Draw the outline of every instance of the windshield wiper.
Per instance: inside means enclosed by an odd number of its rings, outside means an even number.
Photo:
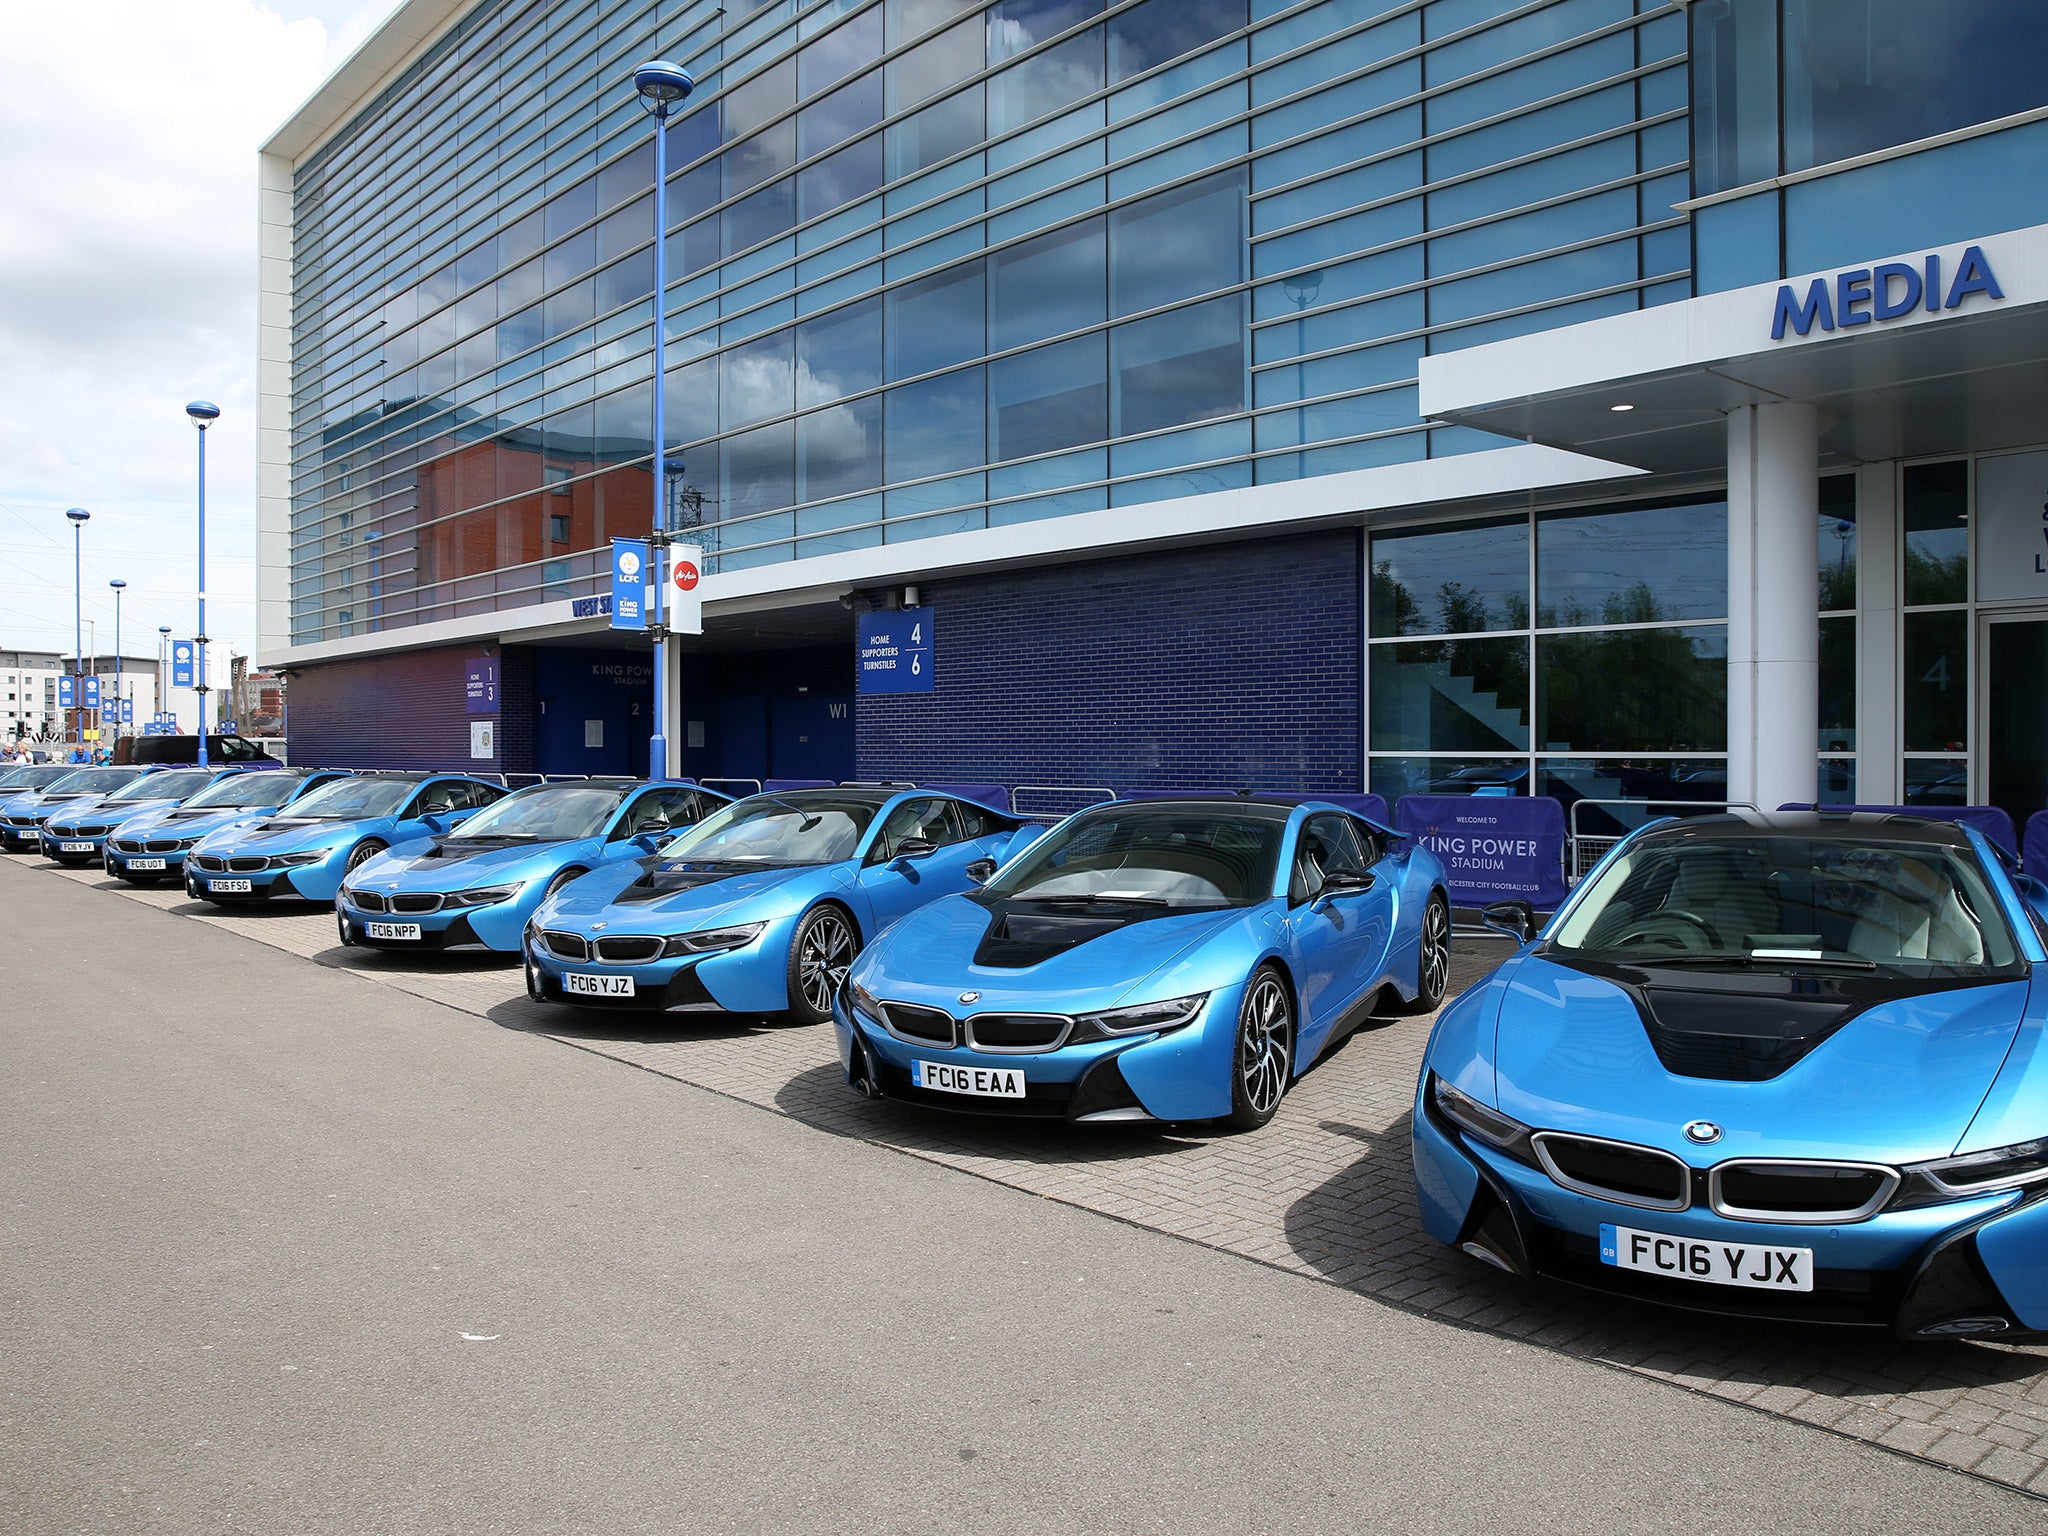
[[[1091,893],[1087,894],[1058,894],[1037,896],[1026,894],[1010,897],[1014,901],[1037,904],[1083,908],[1101,904],[1131,905],[1166,909],[1174,904],[1167,899],[1136,894],[1114,893]]]
[[[1849,957],[1811,956],[1779,954],[1722,954],[1687,952],[1652,958],[1626,953],[1616,956],[1617,962],[1639,968],[1649,968],[1717,965],[1735,968],[1816,967],[1873,971],[1879,969],[1877,962]]]

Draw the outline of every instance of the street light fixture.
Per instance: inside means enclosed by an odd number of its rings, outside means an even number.
[[[198,633],[195,637],[196,659],[195,692],[198,697],[197,762],[200,767],[208,767],[206,658],[208,638],[206,633],[205,496],[205,431],[220,415],[219,407],[201,399],[186,406],[187,415],[198,431],[198,482],[197,505],[198,529],[197,611]]]
[[[633,72],[633,83],[641,104],[655,120],[655,174],[654,217],[655,281],[651,484],[655,494],[650,547],[656,579],[647,620],[653,644],[654,705],[650,776],[659,779],[668,776],[669,676],[670,642],[665,622],[669,537],[665,459],[665,300],[667,284],[666,228],[667,119],[691,94],[695,83],[690,73],[668,60],[645,62]]]
[[[120,733],[120,723],[122,675],[121,632],[121,598],[127,582],[118,578],[109,580],[109,586],[114,590],[115,608],[114,700],[112,710],[114,721],[113,737],[118,740]],[[106,712],[103,707],[101,719],[104,724]]]
[[[84,654],[82,608],[82,527],[91,514],[83,508],[71,508],[64,514],[74,525],[74,585],[75,597],[74,628],[74,704],[77,734],[76,745],[78,753],[83,757],[85,744],[84,729]]]

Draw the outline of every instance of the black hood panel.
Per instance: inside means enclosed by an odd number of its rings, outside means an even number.
[[[651,857],[639,861],[642,873],[613,898],[614,902],[627,905],[651,903],[681,892],[733,878],[739,874],[753,872],[724,865],[683,861],[664,863],[659,858]]]
[[[972,958],[975,965],[1006,969],[1025,969],[1139,922],[1178,915],[1170,909],[1106,906],[1100,910],[1061,910],[1030,902],[1012,902],[973,893],[969,898],[990,909],[992,920]]]

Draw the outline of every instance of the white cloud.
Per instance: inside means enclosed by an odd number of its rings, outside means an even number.
[[[91,4],[12,7],[0,67],[0,369],[11,396],[0,435],[0,644],[68,649],[72,628],[71,534],[62,510],[80,504],[95,514],[85,533],[87,617],[98,619],[100,648],[111,649],[111,575],[128,580],[123,649],[153,655],[158,623],[189,633],[195,616],[194,434],[181,409],[193,397],[214,399],[223,415],[209,435],[209,627],[217,642],[216,667],[254,643],[255,159],[257,147],[394,5],[394,0],[283,0],[272,8],[242,0],[91,0]]]

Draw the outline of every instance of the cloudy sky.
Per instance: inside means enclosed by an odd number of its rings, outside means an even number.
[[[215,670],[254,644],[255,158],[257,147],[397,3],[393,0],[85,0],[82,4],[9,6],[0,58],[0,371],[11,405],[0,417],[0,649],[71,649],[74,551],[64,509],[80,505],[93,513],[84,533],[85,612],[101,654],[112,653],[112,577],[124,578],[123,650],[154,656],[158,624],[189,636],[196,620],[195,434],[182,413],[188,399],[211,398],[223,412],[208,438],[209,615]]]

